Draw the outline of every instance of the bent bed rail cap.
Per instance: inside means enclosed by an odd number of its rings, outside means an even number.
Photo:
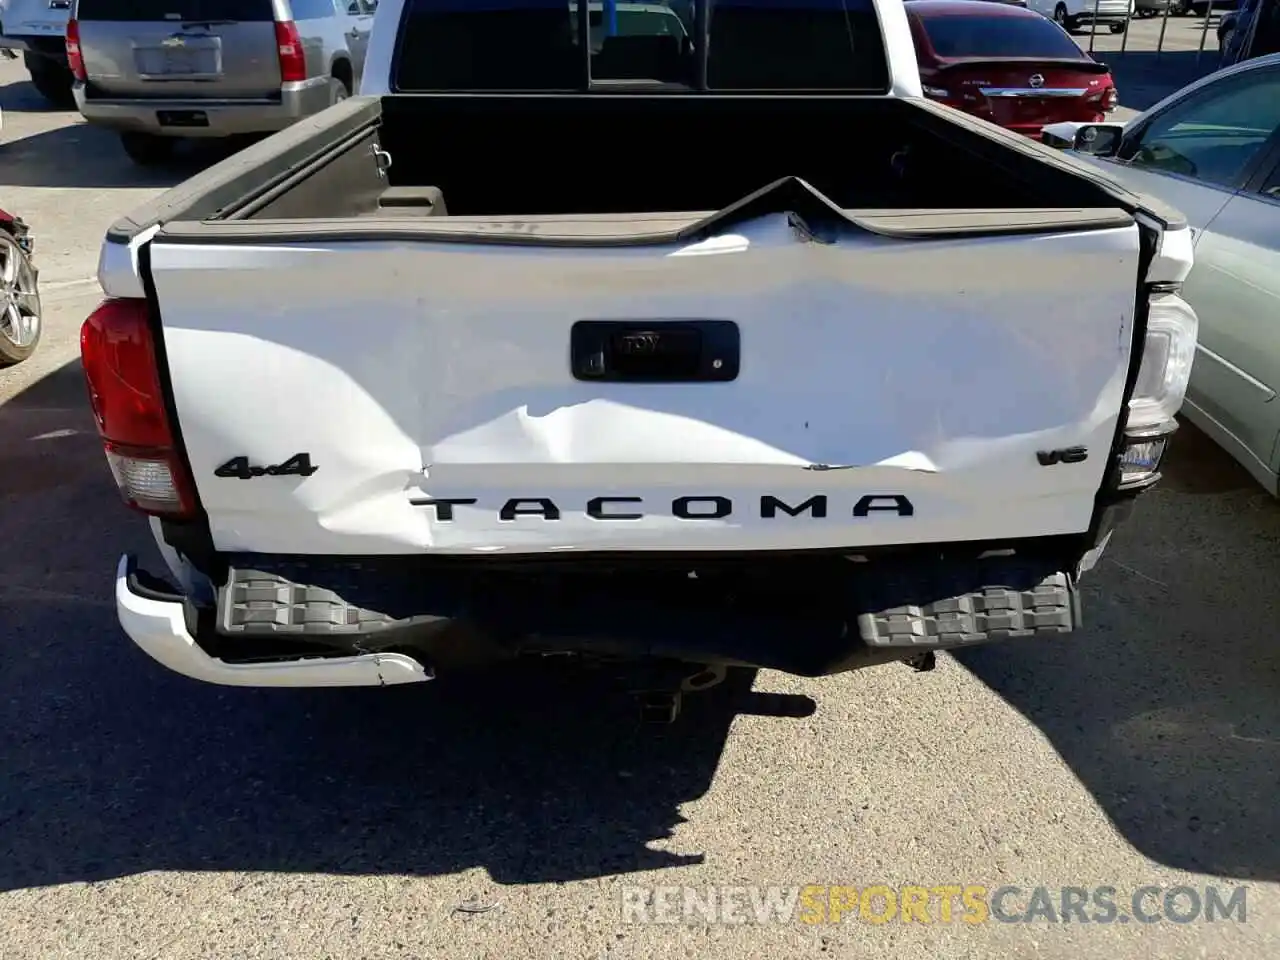
[[[1187,225],[1185,217],[1179,210],[1150,194],[1136,192],[1096,167],[1063,151],[1027,137],[975,118],[956,109],[924,99],[917,99],[915,105],[944,119],[950,123],[971,129],[990,139],[999,139],[1006,145],[1028,155],[1088,180],[1109,193],[1131,213],[1144,212],[1154,218],[1169,230],[1184,229]]]
[[[715,212],[661,212],[649,214],[593,214],[498,217],[494,216],[409,219],[369,217],[307,220],[179,221],[170,224],[163,235],[167,243],[222,243],[233,244],[362,241],[412,241],[457,244],[488,244],[505,246],[582,247],[656,246],[692,242],[730,227]],[[1110,229],[1132,225],[1133,217],[1126,209],[1116,208],[975,209],[907,209],[839,211],[847,225],[889,239],[940,239]],[[795,213],[779,209],[771,213]]]
[[[241,200],[246,193],[265,186],[333,147],[336,143],[376,123],[381,115],[381,100],[376,97],[351,97],[321,112],[298,122],[238,152],[179,184],[111,224],[107,231],[107,242],[127,244],[139,233],[155,225],[178,219],[204,219],[216,215],[223,205]]]

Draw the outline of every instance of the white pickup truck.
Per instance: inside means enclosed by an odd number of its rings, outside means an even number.
[[[399,684],[499,658],[561,654],[674,664],[691,673],[754,665],[812,677],[898,659],[924,666],[934,650],[1010,637],[1065,634],[1080,625],[1076,582],[1097,560],[1120,513],[1153,482],[1186,385],[1198,321],[1178,292],[1193,257],[1181,215],[1063,154],[923,99],[904,7],[895,0],[717,0],[716,5],[545,0],[381,0],[359,95],[272,136],[183,183],[109,228],[98,273],[108,298],[83,324],[82,358],[108,461],[125,501],[148,516],[173,582],[123,556],[117,571],[118,619],[139,647],[173,671],[213,683],[278,686]]]

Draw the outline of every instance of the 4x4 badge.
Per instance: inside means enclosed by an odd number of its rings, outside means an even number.
[[[214,470],[214,475],[221,478],[232,478],[245,480],[265,476],[292,476],[309,477],[319,469],[312,464],[309,453],[303,452],[294,455],[280,464],[268,465],[251,465],[248,457],[242,456],[234,457],[222,464]]]

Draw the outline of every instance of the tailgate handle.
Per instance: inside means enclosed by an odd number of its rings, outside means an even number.
[[[655,320],[616,321],[584,320],[574,323],[571,332],[571,366],[575,379],[592,381],[673,383],[730,381],[737,377],[740,363],[740,338],[737,324],[731,321],[694,319],[684,320]]]

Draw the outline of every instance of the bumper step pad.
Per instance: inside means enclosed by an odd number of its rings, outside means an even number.
[[[1058,572],[1045,577],[1032,586],[1019,589],[991,586],[950,596],[920,605],[901,605],[858,616],[859,633],[868,646],[931,649],[952,647],[1026,636],[1069,633],[1080,626],[1081,620],[1078,595],[1069,574]]]
[[[228,575],[228,583],[218,591],[218,631],[225,635],[270,636],[320,636],[363,635],[414,624],[436,622],[441,618],[430,616],[402,619],[350,603],[332,589],[295,582],[279,574],[260,570],[231,568]]]

